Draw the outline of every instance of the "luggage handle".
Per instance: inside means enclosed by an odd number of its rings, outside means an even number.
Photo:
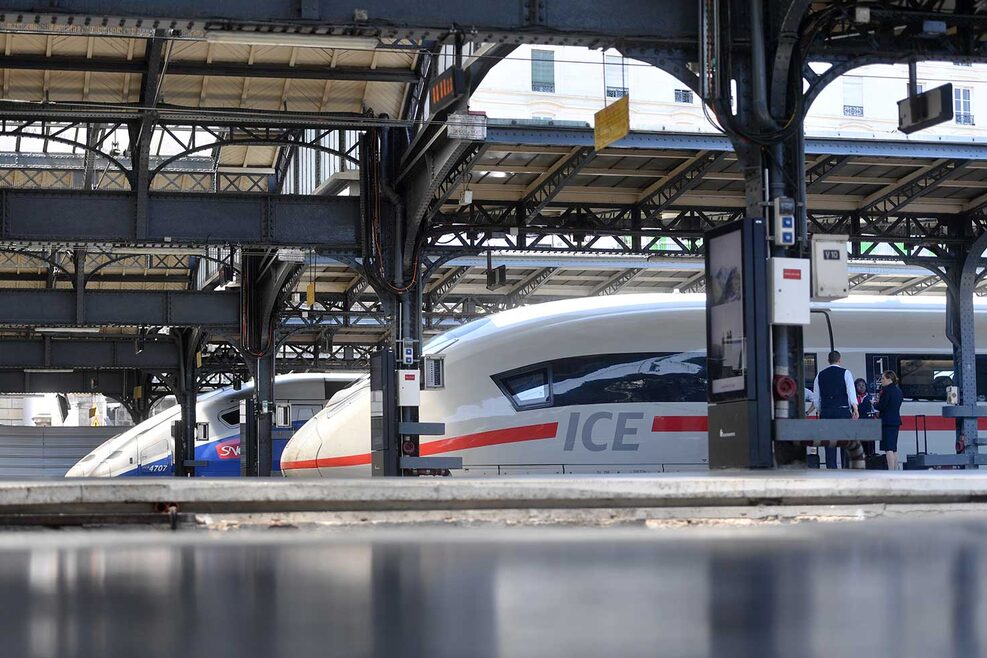
[[[916,454],[928,454],[927,443],[927,416],[924,414],[915,414],[915,442]],[[922,421],[924,451],[919,451],[919,422],[920,417]]]

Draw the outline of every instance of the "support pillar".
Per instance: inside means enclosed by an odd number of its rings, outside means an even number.
[[[240,475],[245,477],[258,475],[257,452],[257,442],[255,401],[253,397],[248,397],[241,402],[240,425]]]
[[[177,339],[180,356],[179,369],[172,388],[180,408],[180,420],[175,424],[174,441],[174,475],[178,477],[194,477],[196,473],[195,448],[196,420],[196,409],[198,385],[199,352],[204,336],[201,329],[182,328],[173,330]]]
[[[968,468],[977,468],[980,441],[978,426],[979,409],[977,400],[976,338],[974,320],[974,292],[978,281],[977,270],[984,252],[987,248],[987,233],[982,233],[973,243],[963,243],[956,251],[956,264],[948,268],[945,279],[947,284],[946,334],[953,346],[954,362],[954,383],[959,386],[959,409],[946,408],[943,413],[955,412],[957,441],[963,446],[964,461]]]
[[[287,294],[293,289],[303,268],[303,264],[279,259],[276,250],[263,252],[244,251],[241,260],[242,279],[241,290],[241,347],[254,381],[253,416],[246,421],[252,423],[256,444],[256,470],[252,465],[246,466],[246,475],[270,476],[273,465],[273,443],[272,434],[275,405],[274,379],[276,370],[276,332],[279,311]]]
[[[746,217],[765,219],[770,241],[773,223],[772,200],[781,197],[793,198],[798,209],[795,246],[778,246],[769,242],[770,257],[804,257],[809,251],[805,217],[804,154],[801,72],[801,51],[766,36],[779,33],[784,25],[797,26],[807,8],[807,2],[793,3],[784,17],[770,13],[777,8],[763,0],[729,0],[716,6],[728,6],[717,21],[705,15],[719,30],[714,41],[716,71],[701,71],[706,101],[731,139],[745,178]],[[753,313],[754,334],[743,336],[748,382],[744,398],[710,405],[710,431],[711,463],[725,467],[765,468],[804,464],[805,449],[775,441],[775,419],[797,419],[804,416],[803,385],[802,327],[795,326],[771,326],[766,304],[770,297],[767,261],[759,258],[743,275],[756,282],[755,299],[745,299],[747,318]],[[791,377],[797,382],[795,399],[775,399],[773,381],[779,377]],[[738,442],[747,441],[746,451],[726,445],[722,437],[735,437]],[[711,11],[711,6],[703,2],[701,12]],[[712,454],[716,449],[724,459]]]
[[[418,380],[421,354],[423,283],[428,277],[424,263],[423,234],[427,226],[410,223],[405,215],[405,196],[394,187],[402,154],[408,147],[407,136],[402,130],[369,130],[361,140],[361,194],[365,200],[364,237],[363,277],[374,287],[391,322],[388,346],[373,357],[371,381],[372,399],[372,475],[377,476],[435,474],[454,467],[449,459],[419,457],[420,435],[424,433],[441,433],[440,426],[420,424],[418,403],[399,396],[400,384]]]
[[[273,418],[275,411],[275,352],[272,350],[256,360],[255,384],[256,448],[257,477],[270,477],[272,470],[273,448]]]

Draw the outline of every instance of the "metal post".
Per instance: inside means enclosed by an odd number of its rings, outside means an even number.
[[[195,452],[196,410],[198,383],[198,350],[203,337],[201,329],[180,329],[175,331],[180,354],[179,369],[173,390],[180,407],[180,420],[174,446],[174,475],[178,477],[195,477]]]
[[[256,407],[254,398],[247,396],[241,405],[240,424],[240,475],[245,477],[256,476],[258,472],[257,457]]]
[[[959,402],[961,407],[971,409],[977,405],[976,338],[974,322],[974,292],[977,282],[977,269],[981,258],[987,246],[987,233],[983,233],[971,244],[960,247],[956,267],[947,278],[947,315],[946,334],[953,345],[954,355],[954,379],[959,385]],[[974,458],[978,452],[979,435],[977,415],[967,414],[957,418],[957,439],[962,438],[964,443],[963,454],[969,458],[969,467],[978,468]]]
[[[257,360],[255,393],[256,403],[256,442],[257,475],[261,477],[269,477],[272,471],[273,443],[272,437],[273,417],[275,410],[275,393],[274,388],[275,366],[275,354],[273,349]]]

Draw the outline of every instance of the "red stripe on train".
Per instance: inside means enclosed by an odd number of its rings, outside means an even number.
[[[651,432],[685,432],[689,431],[706,432],[708,428],[708,421],[706,416],[656,416],[653,420]]]
[[[517,442],[555,438],[557,436],[558,422],[489,431],[425,443],[420,448],[421,456],[432,455],[447,452]]]
[[[913,431],[917,428],[921,431],[923,427],[929,431],[952,431],[956,428],[955,419],[938,416],[926,416],[923,423],[918,416],[903,416],[901,430],[906,431]],[[978,420],[978,430],[987,430],[987,418],[982,418]]]
[[[425,443],[421,446],[420,455],[425,456],[475,448],[537,440],[557,438],[558,422],[549,423],[488,431]],[[706,416],[654,416],[651,432],[708,432],[708,420]],[[369,453],[281,463],[282,470],[341,467],[371,464],[371,453]],[[953,419],[936,416],[925,416],[924,427],[929,431],[952,431],[956,425]],[[914,431],[917,425],[920,431],[924,424],[917,420],[917,416],[903,416],[902,431]],[[978,421],[978,429],[987,430],[987,417]]]
[[[543,424],[495,430],[439,440],[423,444],[420,449],[420,454],[424,456],[475,448],[511,443],[556,438],[559,423],[553,422]],[[281,466],[282,470],[352,466],[370,464],[372,459],[370,453],[354,455],[288,462],[282,462]]]

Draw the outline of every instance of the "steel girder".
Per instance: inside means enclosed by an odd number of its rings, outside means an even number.
[[[638,203],[642,216],[642,221],[646,222],[655,219],[664,211],[670,208],[681,196],[701,183],[703,175],[726,156],[726,152],[705,151],[685,163],[643,193]]]
[[[3,21],[42,26],[52,31],[67,27],[75,33],[113,33],[132,36],[147,36],[150,27],[200,35],[206,31],[272,31],[282,34],[375,36],[384,39],[441,39],[452,32],[479,43],[539,43],[596,46],[607,37],[630,43],[652,43],[664,40],[696,42],[698,20],[697,4],[684,0],[656,4],[631,0],[617,0],[604,4],[571,3],[564,0],[521,0],[486,3],[445,2],[424,7],[395,0],[385,0],[354,11],[353,5],[333,0],[309,0],[300,3],[281,0],[257,0],[233,3],[210,0],[146,0],[137,4],[127,0],[102,0],[95,8],[90,0],[61,0],[56,4],[40,0],[7,0],[0,4]]]
[[[938,183],[959,175],[967,161],[958,159],[945,159],[937,162],[919,171],[899,182],[889,187],[876,192],[863,201],[860,208],[861,213],[871,213],[879,218],[894,214],[912,201],[925,195],[932,191]]]
[[[146,340],[141,342],[136,338],[71,338],[47,336],[39,339],[0,339],[0,368],[39,369],[136,369],[158,372],[177,370],[178,365],[178,355],[175,343],[169,340]]]
[[[530,185],[520,203],[521,225],[525,225],[536,218],[541,212],[558,194],[568,183],[572,181],[595,154],[593,150],[588,148],[575,148],[573,152],[561,158],[556,165]]]
[[[870,274],[865,273],[863,274],[858,274],[850,277],[848,281],[848,286],[850,290],[854,290],[873,278],[876,275]]]
[[[819,185],[830,175],[850,160],[851,156],[847,155],[828,155],[821,158],[806,169],[806,189],[809,190]]]
[[[368,68],[339,66],[333,67],[300,65],[292,66],[283,66],[267,64],[239,64],[215,61],[207,63],[176,61],[170,61],[167,70],[167,75],[291,79],[381,82],[390,82],[411,84],[417,82],[417,74],[413,70],[405,68]],[[23,54],[15,55],[0,55],[0,69],[13,70],[41,70],[74,72],[143,74],[147,71],[144,63],[139,60],[117,58],[48,56]]]
[[[894,289],[888,294],[893,295],[902,294],[912,296],[919,294],[927,289],[936,285],[943,281],[940,275],[931,275],[924,277],[919,277],[914,280],[907,283]]]
[[[138,236],[138,216],[132,194],[114,192],[2,190],[0,194],[0,242],[80,244],[90,243],[187,245],[228,244],[322,248],[352,251],[359,247],[359,199],[354,197],[285,196],[261,194],[224,195],[185,193],[149,193],[146,236]]]
[[[91,369],[70,371],[44,371],[0,370],[0,393],[11,394],[54,393],[99,393],[120,401],[132,395],[133,387],[142,384],[144,374],[142,371],[121,369],[111,370],[99,370]]]
[[[504,303],[507,308],[513,308],[522,305],[524,301],[545,284],[559,268],[553,267],[546,267],[531,274],[515,286],[511,291],[507,293]]]
[[[230,292],[156,291],[126,291],[2,289],[0,293],[0,325],[47,327],[70,326],[175,326],[225,328],[233,329],[239,327],[239,294]]]
[[[643,268],[635,270],[625,270],[614,275],[609,279],[592,290],[590,296],[603,296],[615,294],[625,287],[644,272]]]
[[[464,266],[454,267],[443,279],[442,279],[430,288],[426,295],[425,305],[426,309],[430,309],[442,301],[469,272],[471,268]]]

